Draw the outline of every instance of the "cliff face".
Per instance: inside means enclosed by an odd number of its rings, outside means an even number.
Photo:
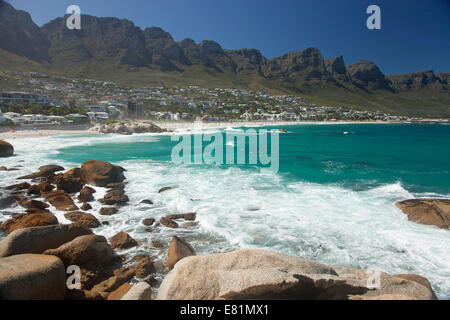
[[[371,62],[367,61],[358,61],[348,66],[347,69],[352,79],[353,84],[354,84],[361,88],[369,89],[383,89],[387,90],[392,91],[390,84],[384,75],[376,65]]]
[[[45,35],[37,25],[32,21],[31,17],[27,12],[19,10],[15,10],[11,5],[3,1],[0,1],[0,48],[28,59],[40,62],[49,60],[48,51],[50,44]]]

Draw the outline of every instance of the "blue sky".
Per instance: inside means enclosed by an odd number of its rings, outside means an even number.
[[[311,46],[319,48],[326,59],[342,54],[347,65],[358,60],[369,60],[377,64],[385,74],[407,73],[425,69],[432,69],[436,72],[450,72],[450,0],[389,0],[385,1],[371,0],[271,0],[117,0],[8,0],[15,8],[28,11],[39,26],[53,19],[64,15],[67,7],[73,4],[79,5],[83,14],[99,16],[110,16],[129,19],[140,27],[158,26],[171,33],[176,41],[189,37],[198,42],[206,39],[218,41],[225,49],[250,48],[257,48],[268,58],[276,57],[287,52],[300,50]],[[374,4],[381,8],[381,30],[370,30],[366,29],[367,7]]]

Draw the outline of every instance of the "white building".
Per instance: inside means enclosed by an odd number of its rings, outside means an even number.
[[[26,122],[26,121],[22,116],[21,114],[12,112],[8,112],[3,114],[3,116],[7,119],[11,120],[14,124],[21,124]]]

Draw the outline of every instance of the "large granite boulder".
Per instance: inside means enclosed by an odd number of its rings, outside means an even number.
[[[69,242],[78,237],[84,235],[92,234],[91,230],[87,228],[72,224],[68,225],[55,225],[27,228],[14,231],[1,241],[0,242],[0,257],[3,257],[27,253],[40,254],[44,252],[45,250],[57,248],[65,243]]]
[[[61,300],[65,298],[66,282],[66,277],[64,265],[60,259],[56,257],[45,255],[23,254],[4,258],[0,258],[0,299],[5,300]]]
[[[362,299],[389,294],[400,294],[408,297],[420,299],[434,299],[434,293],[427,287],[417,282],[389,275],[383,272],[379,272],[379,286],[373,286],[371,279],[372,273],[363,270],[346,267],[331,267],[314,261],[261,250],[253,250],[247,249],[232,252],[217,254],[186,257],[177,263],[174,268],[164,279],[158,292],[157,299],[168,300],[176,300],[255,299],[349,299],[356,295]]]
[[[449,230],[450,224],[450,200],[446,199],[410,199],[412,200],[407,200],[396,203],[396,206],[401,209],[404,213],[408,215],[408,219],[414,222],[426,225],[434,225],[440,228]]]
[[[53,183],[57,185],[58,190],[63,190],[68,193],[74,193],[78,192],[82,190],[84,184],[81,180],[81,172],[80,168],[73,168],[64,173],[56,175],[52,180]]]
[[[58,256],[66,266],[73,265],[84,266],[92,263],[103,266],[109,264],[115,259],[115,255],[112,249],[109,245],[104,237],[98,235],[92,234],[78,237],[71,241],[55,249],[50,249],[45,251],[44,254]]]
[[[105,187],[107,184],[121,182],[125,180],[123,173],[125,169],[119,166],[116,166],[108,162],[96,160],[89,160],[91,161],[84,162],[81,167],[81,179],[84,183],[96,186]]]
[[[0,157],[6,157],[10,156],[14,154],[14,147],[9,143],[5,141],[1,140],[0,141]]]

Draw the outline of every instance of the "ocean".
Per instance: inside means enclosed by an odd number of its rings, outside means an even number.
[[[107,135],[86,135],[32,138],[9,140],[15,147],[17,156],[2,159],[0,165],[8,167],[20,166],[21,171],[0,172],[0,180],[4,186],[15,183],[18,176],[36,171],[39,166],[47,164],[59,164],[69,169],[91,159],[108,161],[124,167],[128,183],[126,189],[131,204],[120,209],[119,214],[109,217],[97,215],[100,203],[94,202],[92,212],[102,221],[109,221],[110,225],[95,229],[96,233],[110,237],[120,231],[126,231],[143,245],[130,249],[125,254],[148,253],[163,261],[167,256],[167,248],[155,249],[150,241],[158,240],[168,243],[175,234],[189,241],[199,254],[223,252],[239,248],[260,248],[315,260],[323,263],[381,270],[392,274],[403,273],[416,273],[428,278],[439,298],[450,299],[450,231],[414,223],[394,205],[398,201],[419,197],[450,198],[450,125],[390,124],[302,124],[282,127],[288,131],[279,135],[279,172],[263,170],[261,165],[217,165],[195,164],[177,165],[171,162],[171,152],[176,142],[171,142],[171,135],[143,134],[129,136]],[[159,218],[167,214],[197,212],[198,226],[175,229],[157,228],[147,233],[141,222],[144,218]],[[13,212],[21,212],[20,208],[1,210],[0,221],[5,221]],[[172,190],[158,194],[159,188],[172,185]],[[61,223],[67,222],[61,212],[54,211]],[[143,199],[151,199],[155,205],[139,204]],[[105,189],[97,188],[96,199],[101,197]],[[248,128],[228,128],[236,133]],[[207,128],[207,132],[214,133],[222,130]]]

